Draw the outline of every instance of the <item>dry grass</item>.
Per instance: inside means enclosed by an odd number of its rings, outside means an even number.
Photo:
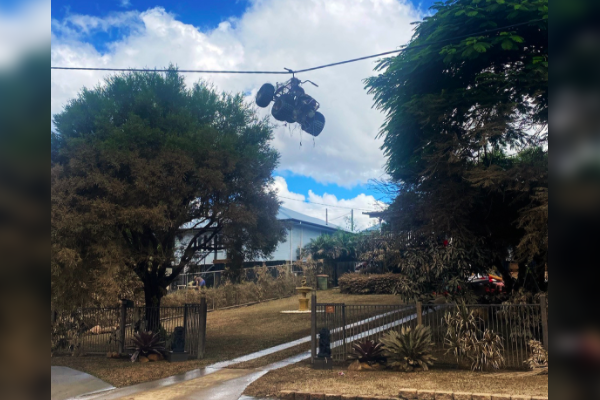
[[[326,393],[373,396],[397,396],[400,388],[411,388],[425,390],[435,390],[503,394],[548,396],[548,376],[531,375],[531,373],[513,372],[477,373],[465,370],[447,369],[432,369],[427,372],[406,373],[389,371],[347,371],[347,367],[334,367],[334,371],[313,370],[307,362],[301,363],[270,372],[250,385],[245,391],[246,395],[259,397],[276,396],[280,390],[291,390],[318,393]]]
[[[298,299],[294,297],[233,309],[216,311],[208,313],[206,355],[205,359],[171,364],[166,362],[139,364],[130,362],[126,359],[121,360],[109,359],[101,356],[73,357],[51,357],[51,365],[66,366],[89,373],[117,387],[127,386],[132,384],[154,380],[202,367],[215,362],[231,359],[301,338],[310,335],[310,314],[281,314],[280,311],[298,309]],[[344,295],[335,289],[318,293],[318,301],[352,304],[399,304],[399,297],[391,295]],[[260,366],[298,353],[280,352],[253,362]]]

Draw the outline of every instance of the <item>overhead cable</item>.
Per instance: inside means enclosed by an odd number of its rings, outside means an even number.
[[[393,50],[357,58],[347,60],[298,70],[287,69],[284,71],[277,71],[267,70],[263,71],[257,70],[203,70],[187,69],[177,70],[178,72],[185,73],[225,74],[258,74],[281,75],[297,74],[360,61],[364,60],[401,52],[407,50],[412,50],[427,47],[432,45],[444,43],[508,29],[543,21],[547,21],[547,19],[541,18],[538,19],[480,31],[468,34],[415,45],[404,45],[401,49]],[[173,70],[166,68],[159,69],[135,68],[119,68],[97,67],[73,67],[51,66],[52,70],[104,71],[117,72],[167,72]]]

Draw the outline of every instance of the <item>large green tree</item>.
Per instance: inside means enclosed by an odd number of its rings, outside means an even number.
[[[259,120],[251,107],[244,103],[242,95],[220,94],[204,83],[197,83],[191,89],[185,86],[182,75],[173,69],[164,74],[154,72],[132,73],[110,76],[103,84],[91,90],[85,89],[54,117],[55,131],[52,135],[51,173],[52,277],[53,301],[80,304],[102,293],[106,282],[132,284],[138,279],[142,282],[147,306],[159,306],[166,288],[192,260],[199,261],[204,251],[222,244],[238,267],[244,259],[270,254],[283,237],[284,229],[276,218],[279,202],[270,186],[279,155],[270,144],[272,129],[266,120]],[[183,225],[194,228],[194,238],[178,250],[176,239]]]
[[[450,239],[451,246],[461,246],[470,257],[460,262],[465,274],[497,266],[505,275],[507,283],[511,284],[505,262],[510,255],[521,264],[520,284],[538,288],[542,285],[547,252],[547,210],[548,42],[547,32],[548,0],[452,0],[433,5],[434,14],[417,23],[414,36],[406,49],[397,56],[382,60],[378,65],[379,75],[367,79],[366,84],[370,93],[374,94],[376,106],[385,112],[387,117],[381,132],[388,171],[397,194],[390,209],[390,219],[395,230],[412,233],[401,244],[399,254],[410,248],[428,248],[427,243]],[[421,263],[426,265],[428,257],[420,257]]]

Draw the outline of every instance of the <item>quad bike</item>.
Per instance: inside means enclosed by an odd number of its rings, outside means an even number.
[[[262,85],[257,94],[256,99],[256,104],[260,107],[265,108],[273,101],[273,106],[271,112],[273,116],[276,120],[291,123],[299,123],[302,130],[316,137],[322,132],[325,124],[325,118],[318,110],[319,104],[315,99],[305,93],[303,88],[299,86],[304,83],[309,82],[317,87],[319,86],[309,80],[302,82],[293,76],[288,82],[274,86],[269,83]]]

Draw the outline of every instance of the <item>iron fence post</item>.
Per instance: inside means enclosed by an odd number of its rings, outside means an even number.
[[[206,339],[207,315],[207,306],[206,297],[202,296],[200,300],[199,313],[199,329],[198,352],[198,359],[202,359],[205,355]]]
[[[343,344],[343,361],[346,361],[347,359],[346,338],[347,340],[346,325],[346,305],[342,303],[342,324]]]
[[[317,312],[316,294],[314,291],[311,295],[311,363],[313,363],[316,356],[316,328],[317,320],[316,322]]]
[[[423,315],[422,304],[421,302],[417,302],[416,305],[417,323],[417,325],[423,325]]]
[[[186,346],[187,348],[187,336],[188,322],[187,324],[188,316],[188,303],[184,304],[183,326],[183,332],[184,346],[184,350]]]
[[[540,298],[541,315],[542,319],[542,324],[543,344],[545,349],[548,350],[549,346],[548,331],[548,314],[546,295],[541,295]]]
[[[120,309],[120,319],[119,330],[118,345],[118,349],[119,355],[124,354],[125,350],[125,336],[126,314],[126,305],[127,305],[125,300],[121,300]]]

